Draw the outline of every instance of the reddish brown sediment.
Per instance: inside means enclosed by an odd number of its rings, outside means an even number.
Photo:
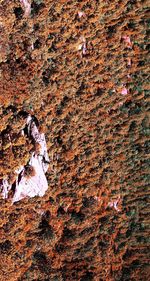
[[[144,281],[150,279],[149,258],[149,169],[148,165],[149,155],[149,131],[148,58],[148,1],[63,1],[31,1],[31,12],[27,17],[20,1],[6,1],[0,2],[0,133],[0,179],[7,175],[13,182],[14,172],[20,165],[25,165],[34,149],[34,145],[24,136],[19,133],[25,122],[22,111],[36,116],[45,135],[50,159],[48,178],[49,188],[44,197],[27,198],[13,205],[10,200],[1,200],[0,225],[0,279],[13,281],[18,280],[43,280],[120,281]],[[82,11],[84,16],[79,16]]]

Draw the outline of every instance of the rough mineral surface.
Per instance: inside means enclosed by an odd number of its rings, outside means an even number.
[[[39,121],[41,129],[45,134],[50,160],[47,176],[49,187],[44,197],[26,198],[12,205],[11,198],[0,201],[0,281],[67,281],[71,280],[90,281],[143,281],[150,280],[149,235],[149,182],[148,163],[150,150],[149,141],[150,134],[148,112],[148,38],[149,32],[148,1],[140,0],[88,0],[60,0],[56,1],[46,0],[0,0],[0,167],[0,179],[5,178],[13,183],[15,170],[27,163],[34,149],[32,142],[19,133],[25,123],[21,111],[33,114]]]

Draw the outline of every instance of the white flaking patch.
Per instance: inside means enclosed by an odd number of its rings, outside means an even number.
[[[85,13],[81,11],[78,11],[78,14],[79,18],[85,17]]]
[[[87,52],[87,45],[86,40],[83,35],[82,37],[81,35],[80,40],[82,42],[78,45],[78,49],[79,51],[82,50],[82,54],[85,55]]]
[[[15,192],[12,201],[12,203],[19,201],[24,198],[27,197],[43,196],[48,188],[48,185],[47,180],[45,174],[48,168],[49,164],[49,155],[48,157],[46,142],[44,133],[39,133],[38,129],[30,114],[27,118],[27,122],[26,123],[28,127],[28,135],[32,137],[36,144],[37,142],[40,146],[40,150],[37,154],[37,152],[33,152],[27,166],[31,166],[34,170],[34,175],[30,175],[27,177],[25,171],[26,173],[26,169],[24,166],[20,166],[19,168],[15,170],[16,175],[17,173],[17,178],[15,182]],[[12,187],[13,186],[8,183],[7,179],[3,179],[1,184],[0,186],[2,198],[4,199],[8,198],[8,193],[11,189]]]
[[[31,4],[26,0],[20,0],[21,4],[24,6],[25,14],[23,14],[27,17],[30,15],[31,11]]]
[[[128,90],[125,86],[123,89],[122,87],[121,94],[123,95],[127,95],[128,94]]]
[[[19,183],[20,184],[16,184],[16,188],[14,196],[12,201],[13,203],[18,201],[22,199],[23,198],[28,197],[43,196],[45,193],[48,187],[48,185],[45,174],[43,170],[42,163],[42,156],[35,155],[34,153],[33,153],[29,163],[35,170],[35,175],[29,178],[27,178],[24,176],[24,172],[23,174]]]
[[[15,173],[20,174],[20,173],[24,168],[24,166],[20,166],[19,168],[15,170]]]
[[[113,207],[115,210],[119,212],[120,210],[118,207],[118,205],[120,201],[120,197],[119,195],[118,199],[115,200],[108,203],[108,204],[109,207]]]
[[[132,49],[132,43],[130,37],[126,35],[125,34],[122,38],[126,44],[127,48]]]
[[[8,197],[8,193],[11,188],[11,186],[8,182],[7,179],[3,179],[2,184],[1,186],[0,184],[2,198],[5,199],[9,198]]]

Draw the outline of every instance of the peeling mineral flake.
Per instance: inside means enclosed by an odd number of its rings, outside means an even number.
[[[116,210],[119,211],[120,211],[118,207],[117,208],[118,202],[119,201],[115,201],[113,205]]]
[[[20,0],[21,4],[23,4],[25,10],[25,14],[23,15],[28,16],[29,16],[31,12],[31,4],[26,0]]]
[[[118,201],[113,201],[115,202],[111,202],[107,205],[110,207],[115,207],[113,208],[117,211],[121,211],[120,210],[117,206],[118,205]]]
[[[12,201],[12,203],[19,201],[24,198],[26,197],[43,196],[48,188],[48,185],[47,180],[45,174],[48,168],[49,164],[49,158],[47,150],[46,142],[44,133],[40,133],[37,126],[36,125],[34,119],[31,115],[28,115],[26,123],[27,127],[28,135],[28,137],[33,139],[35,143],[39,145],[39,150],[32,153],[31,157],[28,162],[26,166],[21,166],[17,169],[15,171],[16,175],[17,173],[17,177],[16,181],[12,184],[15,185],[15,190],[14,195]],[[1,184],[0,185],[0,190],[3,198],[8,198],[8,192],[12,189],[12,185],[9,185],[8,181],[5,179],[3,179]]]
[[[121,210],[118,208],[119,200],[120,202],[120,197],[119,195],[118,199],[117,199],[113,201],[108,203],[109,208],[110,207],[113,207],[115,210],[119,212]]]
[[[83,47],[82,51],[83,55],[85,55],[87,51],[86,44],[87,43],[83,43]]]
[[[45,174],[43,169],[42,162],[42,156],[35,155],[35,153],[33,153],[31,158],[29,162],[29,166],[30,164],[35,170],[35,175],[28,178],[25,175],[25,171],[24,169],[23,174],[19,183],[16,184],[16,188],[15,193],[13,199],[13,203],[18,201],[26,197],[44,196],[42,195],[44,195],[48,187],[48,185]]]
[[[127,74],[127,78],[130,79],[131,79],[131,78],[130,74]]]
[[[31,50],[34,50],[34,44],[32,42],[31,46]]]
[[[29,124],[32,120],[32,119],[31,115],[28,115],[27,119],[27,123],[26,121],[27,125],[29,125]]]
[[[8,197],[8,193],[11,188],[11,186],[8,182],[7,179],[3,179],[2,184],[0,184],[0,188],[1,194],[3,199],[7,199]]]
[[[84,44],[79,44],[78,46],[78,50],[81,50],[82,49],[82,45]]]
[[[85,17],[85,13],[81,11],[78,11],[78,14],[79,18],[84,17]]]
[[[15,173],[20,174],[21,172],[24,168],[24,166],[20,166],[19,168],[15,170]]]
[[[24,130],[21,130],[21,135],[24,136]]]
[[[84,36],[81,36],[80,38],[81,42],[78,46],[78,50],[82,50],[82,54],[85,55],[87,53],[87,49],[86,38],[85,40]]]
[[[132,63],[131,58],[128,58],[127,61],[127,66],[129,66],[130,67]]]
[[[49,158],[47,151],[47,149],[45,137],[44,133],[39,133],[38,129],[35,123],[35,122],[32,121],[32,118],[28,118],[27,123],[28,121],[28,128],[29,126],[31,133],[32,138],[33,136],[34,141],[40,145],[40,149],[39,154],[42,155],[42,156],[44,160],[41,164],[43,167],[44,172],[46,172],[48,168]]]
[[[100,197],[96,196],[94,196],[94,199],[99,202],[101,201]]]
[[[126,35],[122,37],[122,38],[127,45],[128,48],[132,48],[132,44],[131,40],[129,36]]]
[[[128,93],[128,91],[126,87],[124,87],[121,92],[122,95],[127,95]]]

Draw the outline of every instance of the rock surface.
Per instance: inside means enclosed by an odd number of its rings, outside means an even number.
[[[148,164],[150,148],[149,138],[148,69],[147,53],[149,48],[148,41],[148,1],[131,0],[95,1],[36,0],[32,1],[2,0],[0,4],[0,137],[0,179],[7,176],[10,184],[14,181],[15,171],[20,165],[24,166],[35,149],[33,143],[20,133],[25,121],[26,113],[34,114],[39,122],[40,131],[45,133],[50,163],[47,175],[49,187],[44,197],[26,198],[12,205],[10,199],[0,201],[0,280],[20,281],[29,280],[33,281],[79,280],[110,281],[149,280],[150,276],[148,244],[149,246],[149,177]]]

